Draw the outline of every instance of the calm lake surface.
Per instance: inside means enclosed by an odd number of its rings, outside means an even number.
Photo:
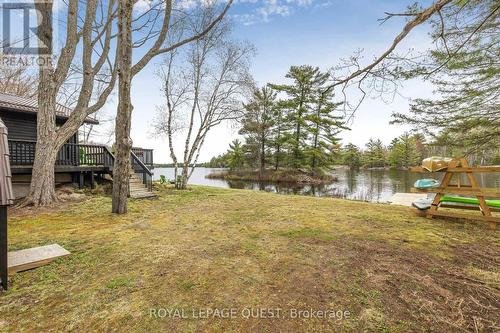
[[[285,194],[296,194],[305,195],[339,197],[356,200],[360,200],[376,202],[387,202],[395,192],[405,192],[409,193],[415,181],[422,178],[428,178],[441,179],[444,173],[428,174],[421,174],[398,170],[364,170],[354,171],[343,169],[339,169],[332,172],[338,179],[338,181],[328,185],[302,185],[283,183],[278,184],[263,182],[265,183],[242,181],[230,181],[204,178],[212,172],[221,171],[225,169],[201,168],[196,168],[191,178],[189,183],[195,185],[203,185],[224,188],[230,188],[256,190],[260,190]],[[500,175],[496,174],[476,174],[476,177],[481,185],[485,187],[500,187]],[[173,168],[154,168],[154,180],[159,180],[160,175],[165,175],[167,179],[173,179],[174,172]]]

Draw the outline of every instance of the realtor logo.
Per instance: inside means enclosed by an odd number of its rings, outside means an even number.
[[[38,28],[41,21],[52,25],[52,10],[47,13],[43,13],[35,8],[35,2],[42,3],[51,4],[52,0],[46,0],[42,1],[38,0],[27,2],[14,1],[10,0],[9,2],[0,0],[0,17],[2,30],[1,50],[2,55],[41,55],[46,56],[52,54],[51,45],[46,45],[39,36],[40,32]]]

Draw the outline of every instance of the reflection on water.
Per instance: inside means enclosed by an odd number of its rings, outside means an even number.
[[[190,184],[211,186],[225,188],[231,188],[257,190],[287,194],[295,194],[317,196],[324,196],[339,197],[356,200],[360,200],[376,202],[387,202],[395,192],[409,192],[416,180],[423,178],[430,178],[441,179],[444,173],[428,174],[421,174],[398,170],[363,170],[355,171],[343,169],[338,169],[333,172],[339,181],[326,185],[307,185],[283,183],[254,182],[242,181],[231,181],[211,179],[204,178],[210,173],[223,170],[224,169],[196,168],[190,180]],[[500,187],[500,175],[496,174],[476,174],[479,183],[485,187]],[[173,179],[173,168],[156,168],[154,171],[154,179],[159,181],[160,175],[164,175],[168,178]]]

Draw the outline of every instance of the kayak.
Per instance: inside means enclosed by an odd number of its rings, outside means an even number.
[[[479,200],[475,198],[462,197],[448,196],[443,196],[440,201],[441,202],[460,203],[464,204],[479,205]],[[500,208],[500,200],[486,200],[487,205],[491,207]]]
[[[434,200],[427,198],[422,198],[424,199],[419,199],[413,202],[412,205],[414,207],[420,210],[426,210],[431,208],[432,202]]]
[[[424,189],[437,187],[441,184],[440,183],[438,180],[432,179],[420,179],[415,182],[414,185],[415,188]]]
[[[440,203],[445,203],[443,204],[450,203],[461,204],[465,205],[478,206],[479,202],[477,198],[460,197],[448,196],[444,196],[440,199]],[[425,198],[414,201],[412,204],[414,207],[420,210],[425,210],[430,209],[433,199],[429,198]],[[500,209],[500,200],[486,200],[486,202],[489,207],[496,208]]]
[[[432,157],[427,158],[422,161],[422,167],[428,171],[430,172],[434,172],[446,169],[451,161],[452,161],[452,158],[448,158],[436,156],[432,156]]]

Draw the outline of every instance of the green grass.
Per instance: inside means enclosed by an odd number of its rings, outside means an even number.
[[[121,278],[116,278],[111,280],[106,283],[106,287],[109,289],[116,289],[122,287],[128,287],[133,285],[134,281],[134,279],[133,278],[125,277],[119,277]]]
[[[12,275],[10,291],[0,294],[0,331],[125,331],[129,332],[160,331],[182,332],[199,331],[221,332],[262,331],[361,331],[398,332],[417,331],[492,330],[497,317],[499,274],[497,256],[500,249],[498,233],[480,224],[421,219],[409,208],[333,199],[278,195],[261,192],[194,187],[182,192],[162,186],[157,200],[130,201],[129,213],[120,217],[110,213],[111,199],[104,196],[90,197],[86,200],[32,213],[17,213],[9,220],[9,249],[14,250],[55,243],[67,248],[72,254],[40,268]],[[241,310],[246,308],[281,308],[286,315],[292,309],[336,310],[349,311],[350,317],[342,320],[310,318],[258,319],[241,317]],[[193,317],[192,310],[236,308],[239,315],[231,319],[216,317],[205,318]],[[151,309],[185,310],[189,318],[157,318],[150,315]]]

